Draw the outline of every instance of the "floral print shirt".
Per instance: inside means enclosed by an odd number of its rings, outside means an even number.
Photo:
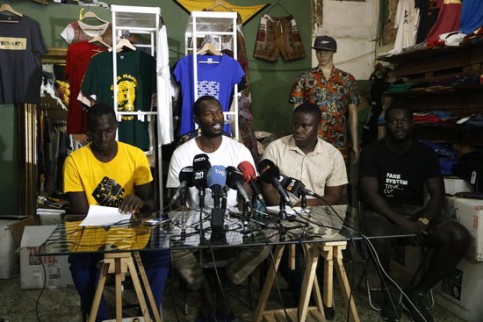
[[[303,73],[293,82],[291,92],[289,96],[289,102],[293,104],[301,104],[306,102],[315,104],[319,106],[322,114],[321,127],[318,134],[336,147],[346,147],[347,141],[347,109],[349,104],[359,104],[360,100],[358,88],[354,76],[333,66],[329,80],[326,78],[318,65],[317,67]]]

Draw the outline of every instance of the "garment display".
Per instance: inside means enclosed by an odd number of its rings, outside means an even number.
[[[443,0],[415,0],[415,4],[418,9],[419,7],[419,11],[420,21],[418,27],[416,43],[418,44],[423,42],[426,38],[428,33],[437,20],[439,12],[439,8],[438,3],[442,3]]]
[[[197,97],[208,95],[212,96],[220,101],[223,111],[226,112],[230,110],[230,101],[234,86],[240,82],[245,74],[239,63],[228,55],[224,54],[220,56],[212,55],[197,55],[198,89]],[[179,134],[181,136],[195,132],[195,124],[193,118],[193,105],[195,101],[194,85],[193,64],[194,55],[191,54],[180,58],[176,64],[173,74],[181,87],[182,100],[181,121]],[[226,123],[224,131],[229,135],[231,135],[230,127]]]
[[[479,0],[464,0],[462,4],[462,8],[460,25],[460,31],[466,34],[469,34],[479,27],[483,26],[483,1]]]
[[[107,49],[106,47],[84,41],[69,44],[67,51],[65,71],[67,79],[70,85],[70,91],[67,118],[67,134],[87,134],[87,128],[86,111],[81,108],[81,104],[77,99],[80,89],[82,81],[90,61],[91,57]]]
[[[289,95],[289,103],[296,104],[301,104],[305,102],[316,104],[321,109],[322,115],[321,126],[319,130],[319,135],[336,147],[341,148],[346,147],[348,139],[347,130],[347,110],[349,104],[360,104],[360,99],[358,89],[354,76],[344,71],[334,67],[328,80],[319,66],[311,70],[304,72],[293,82],[291,92]]]
[[[290,15],[285,17],[271,17],[268,15],[263,15],[260,21],[258,29],[253,57],[270,62],[276,61],[279,54],[280,53],[285,61],[289,61],[304,58],[305,56],[305,52],[299,31],[294,18]]]
[[[171,80],[171,73],[169,63],[169,50],[168,46],[166,26],[163,25],[160,29],[158,34],[156,54],[157,87],[157,108],[159,115],[158,119],[160,123],[158,127],[160,138],[159,144],[168,144],[174,141],[174,128],[173,119],[172,98],[174,95],[174,89]]]
[[[118,91],[117,100],[118,112],[151,111],[152,96],[156,91],[156,60],[152,56],[141,51],[136,50],[117,53],[117,79]],[[93,56],[88,66],[81,88],[82,95],[94,98],[97,102],[101,102],[113,106],[113,70],[112,53],[106,51]],[[136,116],[122,116],[119,126],[119,140],[136,146],[145,151],[149,150],[150,145],[148,127],[148,122],[139,121]]]
[[[419,8],[415,7],[415,0],[399,0],[394,23],[394,28],[397,28],[397,32],[394,47],[391,53],[394,54],[398,54],[402,52],[404,48],[406,48],[415,45],[416,43],[417,34],[419,22]]]
[[[0,104],[11,103],[31,103],[36,104],[40,103],[40,92],[42,76],[41,56],[48,52],[47,50],[39,23],[35,20],[25,15],[16,18],[19,22],[8,22],[4,19],[0,19]]]
[[[89,25],[82,21],[78,20],[71,23],[64,28],[60,35],[69,45],[76,42],[89,40],[96,36],[100,36],[106,44],[112,44],[112,27],[110,22],[105,23],[97,25]]]
[[[244,6],[236,5],[232,4],[227,1],[213,0],[176,0],[177,3],[184,8],[187,12],[198,11],[209,11],[232,12],[236,12],[240,15],[242,23],[245,24],[265,8],[270,4],[264,4],[249,6]]]
[[[440,43],[439,35],[449,32],[458,31],[460,30],[460,21],[462,8],[462,4],[460,0],[444,0],[443,5],[441,6],[437,20],[428,34],[426,38],[427,45],[432,45]]]

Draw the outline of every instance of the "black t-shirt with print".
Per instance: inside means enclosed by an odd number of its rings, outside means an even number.
[[[410,148],[404,153],[396,153],[389,150],[386,146],[384,140],[380,140],[369,145],[362,150],[360,159],[359,174],[360,177],[377,177],[379,185],[379,194],[385,198],[388,203],[398,205],[406,204],[423,205],[424,197],[424,183],[426,179],[441,176],[438,160],[434,152],[428,147],[420,143],[414,142]]]

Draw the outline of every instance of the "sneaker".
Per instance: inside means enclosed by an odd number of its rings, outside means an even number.
[[[413,322],[432,322],[434,321],[424,302],[424,294],[418,293],[410,293],[406,295],[408,296],[403,296],[401,303],[402,307],[409,313]]]

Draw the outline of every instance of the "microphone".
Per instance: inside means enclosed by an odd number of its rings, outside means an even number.
[[[301,181],[291,177],[285,177],[284,183],[281,185],[285,187],[285,189],[288,191],[299,197],[303,195],[307,195],[315,197],[320,197],[318,195],[310,190],[305,188],[305,186]]]
[[[172,198],[170,204],[171,207],[177,199],[182,195],[185,193],[187,187],[191,187],[194,185],[193,178],[193,168],[192,166],[189,166],[182,168],[179,174],[179,178],[180,184]]]
[[[227,181],[226,182],[227,186],[238,191],[244,200],[245,204],[249,205],[250,203],[250,197],[249,197],[247,192],[243,186],[244,181],[243,174],[234,167],[230,166],[226,168]]]
[[[256,173],[254,168],[250,162],[246,161],[242,161],[238,166],[238,169],[242,172],[243,178],[250,186],[253,191],[254,195],[264,207],[265,204],[262,194],[256,181]]]
[[[285,189],[281,185],[278,179],[280,175],[280,171],[278,167],[272,161],[268,159],[263,159],[258,165],[258,170],[260,174],[261,179],[267,183],[271,183],[278,192],[282,199],[291,207],[293,206],[287,193]]]
[[[206,175],[208,170],[211,166],[208,155],[204,154],[199,154],[194,157],[193,162],[193,185],[200,191],[205,189],[207,185],[206,182]]]
[[[221,208],[220,200],[223,194],[223,188],[226,184],[227,179],[226,170],[224,166],[217,165],[211,166],[207,173],[206,179],[207,185],[212,191],[212,193],[214,200],[214,208]]]
[[[222,230],[224,226],[225,205],[220,205],[220,200],[223,196],[223,189],[226,184],[226,170],[224,166],[215,165],[210,168],[207,173],[206,180],[208,187],[212,190],[212,194],[214,199],[214,208],[212,209],[211,222],[211,226],[212,230],[217,231]]]

